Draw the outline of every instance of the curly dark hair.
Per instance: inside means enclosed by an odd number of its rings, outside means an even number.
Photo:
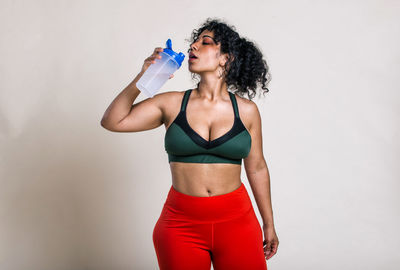
[[[263,55],[259,48],[251,41],[245,38],[240,37],[234,26],[228,24],[220,19],[214,18],[207,18],[205,22],[197,29],[192,30],[191,39],[184,39],[191,44],[198,39],[199,35],[205,30],[213,32],[217,44],[221,44],[220,49],[222,54],[228,53],[228,59],[225,65],[225,80],[228,86],[228,89],[236,89],[235,93],[242,97],[247,93],[248,98],[251,100],[256,95],[257,83],[260,83],[263,94],[269,92],[269,89],[265,86],[271,81],[271,76],[269,72],[269,68],[266,62],[263,58]],[[191,73],[192,79],[198,79],[197,73]],[[199,87],[200,82],[198,82],[197,87]]]

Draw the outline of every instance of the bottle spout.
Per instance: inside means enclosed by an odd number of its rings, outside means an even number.
[[[178,63],[178,64],[180,68],[181,64],[185,57],[185,56],[181,51],[178,55],[178,53],[173,51],[172,47],[172,43],[171,39],[168,39],[166,42],[166,48],[164,48],[164,52],[168,54]]]
[[[172,43],[171,39],[168,39],[166,42],[166,48],[170,49],[171,51],[172,49]]]

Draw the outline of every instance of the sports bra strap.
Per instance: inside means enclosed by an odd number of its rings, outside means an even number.
[[[187,89],[189,90],[186,90],[183,96],[181,106],[181,111],[182,111],[186,110],[186,106],[188,101],[189,94],[191,90],[192,89]]]
[[[235,115],[236,118],[240,118],[239,113],[239,111],[235,94],[231,92],[228,91],[234,111]],[[181,111],[185,111],[188,102],[189,96],[192,90],[193,89],[189,89],[185,91],[182,101],[181,106]]]
[[[232,103],[235,114],[236,119],[237,118],[240,118],[239,113],[239,111],[237,103],[236,97],[234,93],[228,91],[228,92],[230,95],[230,96]]]

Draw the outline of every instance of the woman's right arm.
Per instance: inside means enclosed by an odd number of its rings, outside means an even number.
[[[155,128],[163,124],[163,116],[162,105],[166,103],[161,101],[163,100],[166,93],[160,93],[135,104],[133,104],[140,92],[140,90],[136,87],[136,83],[151,64],[154,63],[156,58],[161,58],[158,53],[164,50],[158,46],[154,51],[152,55],[145,60],[141,71],[129,85],[114,99],[105,112],[101,121],[101,126],[108,130],[116,132],[135,132],[147,130]],[[172,78],[173,74],[169,77]]]

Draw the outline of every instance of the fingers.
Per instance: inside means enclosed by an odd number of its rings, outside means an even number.
[[[159,47],[157,47],[155,48],[153,53],[162,52],[163,50],[163,48]]]
[[[155,59],[161,59],[160,51],[161,53],[163,50],[164,49],[160,47],[156,47],[154,50],[154,51],[151,57],[152,63],[155,63]]]
[[[266,258],[267,260],[276,254],[277,251],[276,246],[271,249],[273,250],[271,250],[268,252],[266,253],[269,253],[265,255],[268,256]]]
[[[161,53],[163,50],[164,49],[160,47],[156,47],[153,52],[152,55],[145,59],[145,62],[149,62],[151,64],[155,63],[156,58],[157,59],[161,59],[160,51]]]
[[[276,254],[279,242],[278,240],[273,240],[268,242],[264,240],[263,245],[264,243],[264,253],[265,257],[267,260]]]

